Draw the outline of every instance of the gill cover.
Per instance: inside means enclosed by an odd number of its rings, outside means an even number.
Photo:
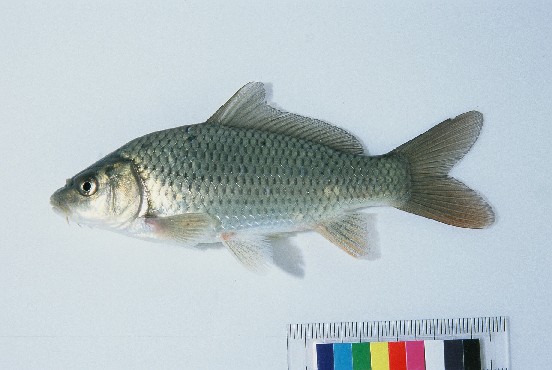
[[[134,170],[131,162],[125,161],[109,161],[103,160],[93,165],[76,175],[67,182],[66,186],[55,192],[51,199],[52,206],[66,215],[73,221],[87,225],[118,229],[125,227],[139,215],[142,199],[141,183]],[[96,187],[93,192],[82,191],[88,189],[91,182]]]

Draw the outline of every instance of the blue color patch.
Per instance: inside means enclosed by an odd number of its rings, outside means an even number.
[[[317,364],[317,370],[334,370],[334,364],[333,344],[316,344]]]

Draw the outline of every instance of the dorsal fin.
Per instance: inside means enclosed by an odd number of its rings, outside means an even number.
[[[263,83],[257,82],[250,82],[237,91],[207,122],[222,124],[228,126],[250,128],[268,132],[277,133],[322,144],[337,150],[354,154],[364,154],[363,147],[359,140],[347,131],[323,121],[281,111],[272,107],[267,104],[265,91]]]

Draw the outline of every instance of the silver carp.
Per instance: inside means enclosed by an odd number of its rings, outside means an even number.
[[[222,242],[235,257],[249,268],[256,269],[268,263],[271,257],[270,236],[283,233],[314,230],[354,257],[366,257],[373,253],[367,226],[370,216],[357,210],[375,206],[390,206],[451,225],[467,228],[484,228],[494,223],[494,214],[490,205],[474,191],[447,173],[470,149],[479,135],[483,122],[481,113],[472,111],[447,120],[386,154],[374,156],[366,155],[361,142],[348,132],[325,122],[279,110],[267,105],[263,83],[249,83],[243,87],[206,122],[154,132],[131,141],[71,178],[50,197],[53,208],[69,219],[79,223],[127,233],[135,237],[175,242],[186,246]]]

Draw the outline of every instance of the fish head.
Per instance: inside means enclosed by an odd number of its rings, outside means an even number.
[[[142,202],[142,186],[131,162],[122,160],[101,160],[66,181],[65,186],[57,190],[50,198],[50,203],[55,211],[70,220],[80,224],[111,229],[120,229],[126,227],[139,215]]]

